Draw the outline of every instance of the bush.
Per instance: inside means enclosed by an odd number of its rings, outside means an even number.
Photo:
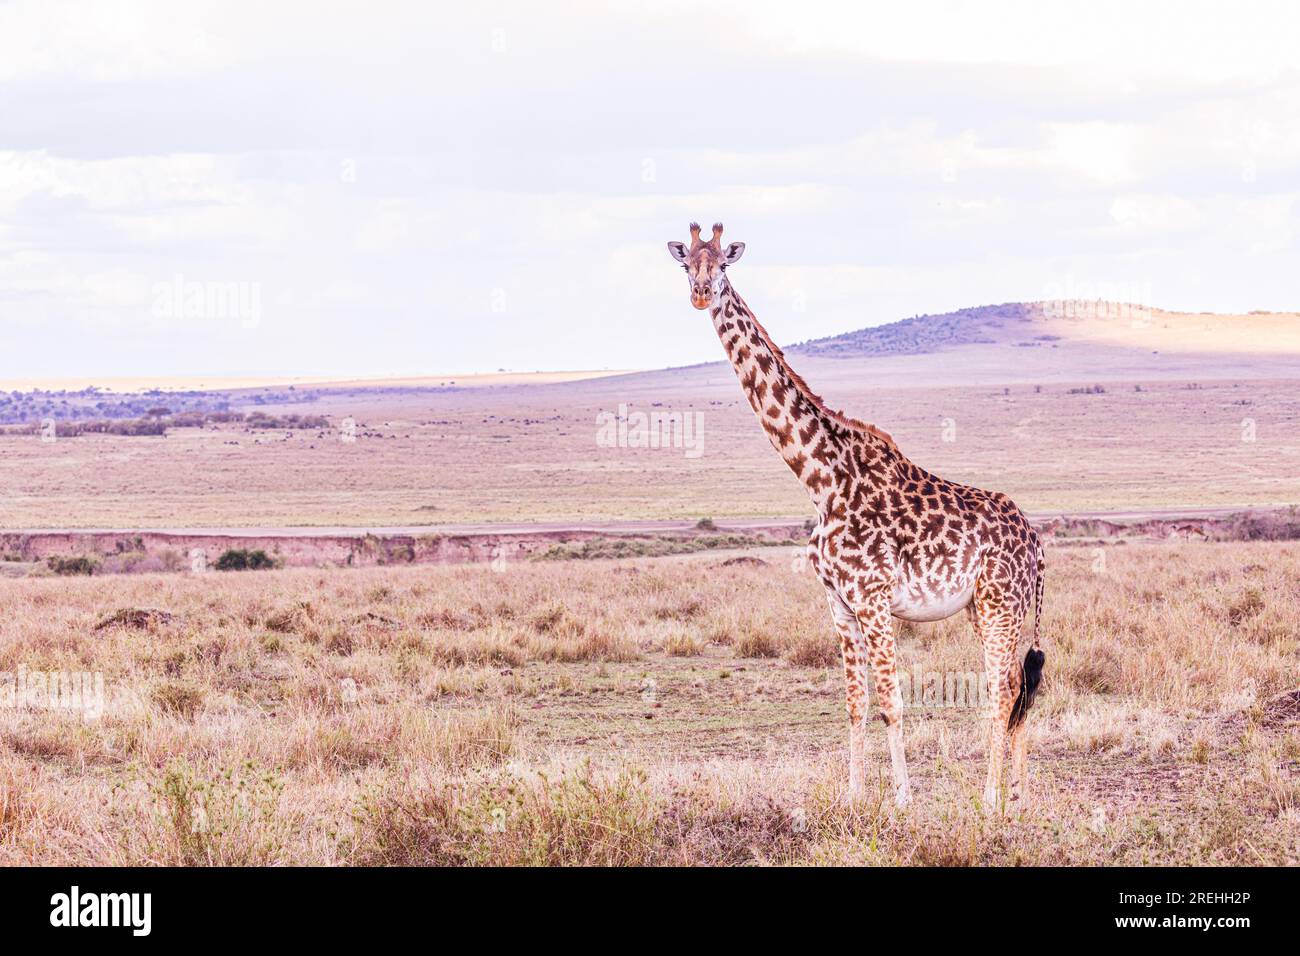
[[[216,569],[221,571],[236,570],[254,570],[275,568],[276,561],[260,549],[255,550],[241,549],[228,549],[220,555],[215,565]]]
[[[747,630],[733,643],[738,656],[753,658],[772,658],[780,655],[780,649],[774,639],[766,632],[754,630]]]
[[[158,554],[158,559],[161,565],[161,569],[165,571],[172,572],[180,571],[188,566],[188,562],[183,554],[175,549],[169,548],[164,548]]]
[[[166,436],[167,423],[160,419],[137,419],[135,420],[95,422],[87,422],[83,431],[130,437],[147,436]]]
[[[196,684],[169,681],[161,684],[153,689],[152,698],[155,705],[163,712],[191,721],[201,708],[205,695],[204,689]]]
[[[47,561],[47,565],[55,574],[64,576],[83,575],[93,575],[99,567],[99,562],[92,558],[85,556],[64,557],[60,556],[51,556]]]
[[[1244,592],[1239,599],[1229,605],[1228,610],[1228,618],[1231,626],[1238,627],[1251,618],[1259,614],[1265,607],[1265,601],[1262,593],[1258,588],[1250,587]]]
[[[1232,540],[1255,541],[1280,541],[1300,539],[1300,515],[1293,506],[1285,512],[1256,514],[1246,514],[1234,516],[1230,524],[1227,536]]]
[[[788,650],[785,656],[790,663],[799,666],[820,668],[833,666],[841,661],[841,650],[830,631],[823,635],[805,635],[800,637]]]
[[[685,632],[674,632],[664,641],[664,652],[670,656],[683,657],[690,657],[699,656],[703,651],[703,644],[694,636]]]
[[[263,412],[257,411],[248,414],[244,419],[244,423],[251,428],[266,429],[322,429],[331,427],[328,418],[320,415],[312,416],[293,414],[281,416],[271,416]]]

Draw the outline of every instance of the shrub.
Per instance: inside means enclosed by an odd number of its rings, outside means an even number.
[[[1285,512],[1237,515],[1232,518],[1227,536],[1233,540],[1256,541],[1276,541],[1300,539],[1300,515],[1293,506]]]
[[[84,431],[98,431],[107,434],[123,436],[166,436],[167,423],[160,419],[137,419],[133,420],[87,423]]]
[[[657,858],[656,826],[663,811],[650,789],[643,771],[626,769],[613,776],[599,775],[588,766],[527,786],[490,782],[463,787],[443,781],[394,779],[383,789],[363,799],[353,813],[361,865],[429,865],[626,866],[668,862]]]
[[[162,711],[188,720],[193,718],[202,705],[205,695],[203,688],[197,685],[179,682],[167,682],[155,687],[152,696],[154,702]]]
[[[351,636],[346,630],[336,629],[329,636],[325,645],[327,651],[342,656],[350,656],[356,647]]]
[[[786,658],[791,664],[808,667],[828,667],[841,662],[841,651],[830,632],[822,636],[805,635],[798,638],[787,652]]]
[[[183,554],[175,549],[169,548],[164,548],[157,555],[162,570],[170,572],[180,571],[186,567],[188,562]]]
[[[688,657],[699,656],[703,651],[703,645],[697,638],[687,632],[674,632],[664,641],[664,652],[671,656],[682,657]]]
[[[780,651],[775,641],[769,634],[760,631],[746,630],[735,642],[734,646],[737,654],[742,657],[763,658],[779,657]]]
[[[1234,627],[1240,626],[1247,620],[1259,614],[1265,608],[1265,601],[1262,593],[1258,588],[1250,587],[1238,599],[1228,606],[1228,615],[1229,623]]]
[[[154,855],[163,865],[208,866],[268,865],[277,862],[280,847],[297,822],[280,804],[284,784],[272,773],[260,771],[250,763],[205,775],[183,759],[170,765],[161,779],[149,787],[156,800],[155,814],[145,835],[154,845]]]
[[[170,423],[172,427],[202,427],[206,421],[206,417],[203,412],[195,411],[191,411],[172,415],[170,419]]]
[[[300,601],[293,605],[273,612],[267,615],[263,624],[268,630],[278,633],[291,633],[299,631],[311,623],[312,615],[312,608],[310,602]]]
[[[244,549],[228,549],[220,555],[215,565],[216,569],[221,571],[234,570],[250,570],[268,569],[276,567],[276,562],[261,549],[252,550]]]
[[[691,595],[674,602],[670,602],[658,605],[652,609],[653,616],[660,620],[689,620],[699,615],[704,609],[704,604],[699,597]]]
[[[122,627],[140,629],[146,629],[150,627],[170,623],[173,619],[172,613],[161,609],[151,608],[125,607],[119,609],[104,617],[95,625],[94,630],[98,631],[111,627]]]
[[[245,424],[251,428],[262,429],[321,429],[330,427],[328,418],[324,416],[307,416],[295,414],[280,416],[271,416],[263,412],[257,411],[248,414],[244,420]]]
[[[47,565],[55,574],[63,576],[82,575],[92,575],[99,569],[99,561],[86,556],[65,557],[61,556],[51,556],[47,561]]]

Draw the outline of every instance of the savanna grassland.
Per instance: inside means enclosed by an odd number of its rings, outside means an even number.
[[[170,429],[162,437],[86,434],[43,443],[37,435],[0,434],[0,528],[363,527],[499,522],[736,518],[810,515],[806,495],[767,443],[729,368],[715,367],[543,386],[484,388],[424,394],[347,394],[277,411],[325,416],[328,428],[277,430],[229,424]],[[1097,393],[1091,381],[1037,385],[879,388],[874,380],[850,381],[851,368],[835,360],[822,360],[826,367],[811,379],[838,405],[887,429],[916,463],[948,478],[1006,492],[1027,510],[1072,512],[1181,506],[1268,506],[1300,502],[1300,390],[1295,381],[1111,382]],[[699,449],[601,445],[597,418],[621,408],[699,416]],[[355,442],[340,441],[339,425],[350,418],[356,425]]]
[[[240,408],[278,418],[300,416],[326,421],[316,428],[253,427],[246,421],[167,428],[165,436],[88,433],[44,442],[38,433],[0,435],[0,528],[399,527],[462,523],[775,517],[808,515],[807,498],[769,446],[727,364],[717,363],[579,380],[578,374],[311,385],[290,402],[287,387],[250,388],[227,397]],[[1023,508],[1035,512],[1286,505],[1300,500],[1300,320],[1295,314],[1218,315],[1168,312],[1089,302],[1008,304],[881,325],[790,348],[791,363],[830,404],[887,430],[916,463],[950,479],[1007,492]],[[692,421],[691,447],[654,448],[600,440],[599,417],[661,413]],[[800,319],[753,302],[779,342],[800,338]],[[707,318],[700,315],[701,344],[717,342]],[[45,409],[54,398],[44,394],[25,397]],[[166,391],[141,401],[167,407]],[[354,424],[353,441],[341,441],[345,421]]]
[[[104,709],[96,718],[39,705],[0,707],[0,864],[652,864],[853,863],[880,864],[1272,864],[1300,862],[1300,745],[1294,707],[1274,697],[1300,684],[1300,545],[1283,543],[1197,543],[1051,548],[1045,609],[1046,685],[1032,713],[1031,803],[988,817],[979,807],[986,726],[977,706],[945,707],[921,697],[904,718],[916,800],[903,812],[892,809],[883,777],[877,798],[853,807],[844,802],[846,726],[840,670],[820,588],[789,549],[618,561],[520,562],[496,571],[484,566],[272,571],[0,580],[0,670],[102,672]],[[900,664],[908,673],[976,673],[981,656],[963,616],[903,632]]]
[[[988,816],[981,807],[986,727],[979,700],[945,690],[979,686],[981,654],[965,616],[902,630],[899,662],[912,690],[904,724],[916,800],[907,810],[893,810],[883,764],[874,799],[846,804],[846,727],[841,669],[822,594],[793,547],[593,559],[586,543],[546,561],[58,576],[65,564],[5,559],[0,583],[0,723],[0,864],[1271,864],[1300,862],[1300,542],[1066,543],[1051,545],[1043,630],[1047,683],[1031,714],[1031,801]],[[313,386],[310,400],[275,388],[233,398],[265,417],[177,420],[145,411],[147,428],[46,435],[26,420],[0,434],[0,528],[448,528],[458,523],[615,522],[812,516],[804,492],[769,447],[729,368],[720,363],[588,380]],[[1300,501],[1300,348],[1294,316],[1112,315],[1015,305],[923,318],[790,349],[793,364],[830,403],[891,432],[909,458],[945,477],[1008,493],[1025,510],[1044,513],[1285,505]],[[655,410],[697,423],[691,446],[653,448],[600,440],[600,417]],[[101,675],[104,706],[52,707],[47,695],[2,696],[54,672]],[[66,569],[107,570],[84,555],[66,555]],[[768,326],[783,341],[799,336],[779,319]]]

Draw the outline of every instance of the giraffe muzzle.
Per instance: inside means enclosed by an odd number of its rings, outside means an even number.
[[[712,294],[710,290],[705,290],[703,293],[693,290],[691,294],[691,302],[694,307],[699,310],[703,310],[709,308],[712,302]]]

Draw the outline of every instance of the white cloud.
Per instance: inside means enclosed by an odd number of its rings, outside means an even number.
[[[1136,4],[1119,0],[1099,0],[1083,5],[1015,0],[994,5],[942,0],[886,5],[836,5],[832,16],[825,4],[803,3],[796,5],[771,0],[745,6],[757,15],[740,19],[740,36],[745,37],[745,26],[768,47],[790,51],[842,51],[883,60],[968,64],[1013,64],[1060,67],[1083,71],[1084,78],[1102,84],[1141,75],[1204,83],[1240,77],[1266,79],[1293,68],[1295,9],[1283,0],[1235,3],[1230,6],[1195,4],[1173,0]]]
[[[1236,247],[1251,256],[1266,256],[1294,252],[1300,224],[1300,193],[1292,193],[1242,200],[1234,203],[1227,233]]]
[[[1196,205],[1183,197],[1143,194],[1118,196],[1110,205],[1110,217],[1118,224],[1128,230],[1143,230],[1166,231],[1193,228],[1201,221]]]
[[[1300,179],[1300,84],[1290,59],[1295,15],[1273,3],[1226,11],[1181,5],[922,4],[857,9],[843,4],[581,4],[564,18],[536,5],[214,3],[19,3],[0,6],[0,340],[2,360],[73,373],[156,371],[134,333],[176,355],[174,371],[350,371],[669,364],[717,357],[662,246],[694,220],[727,222],[728,236],[750,244],[735,281],[781,333],[800,339],[926,311],[1035,296],[1063,274],[1155,290],[1156,304],[1197,309],[1294,306],[1290,277],[1297,239],[1294,183]],[[179,274],[195,281],[258,283],[267,315],[256,329],[213,323],[159,327],[148,307],[150,288]]]

